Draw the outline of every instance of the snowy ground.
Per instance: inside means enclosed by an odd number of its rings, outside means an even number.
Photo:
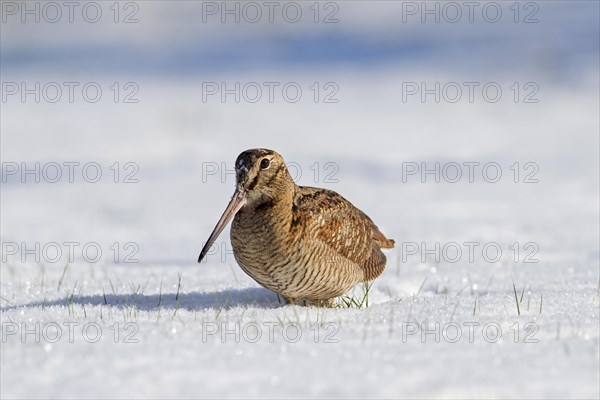
[[[263,397],[282,398],[596,398],[600,397],[599,144],[597,59],[552,64],[550,52],[524,69],[503,65],[494,70],[492,60],[482,56],[474,65],[390,63],[238,70],[218,70],[177,77],[123,71],[97,76],[80,67],[61,72],[6,68],[2,81],[99,82],[106,95],[98,102],[2,102],[2,155],[0,304],[1,310],[0,394],[2,398],[158,398]],[[277,149],[294,166],[298,183],[336,190],[368,214],[398,246],[387,253],[389,265],[370,290],[367,308],[320,309],[283,305],[275,294],[258,286],[235,264],[226,230],[204,264],[194,262],[235,187],[230,171],[239,152],[254,146]],[[298,82],[305,94],[300,102],[202,101],[202,82]],[[402,100],[403,82],[497,82],[504,96],[494,104],[477,96],[474,102]],[[135,81],[139,103],[113,103],[110,85]],[[310,86],[335,82],[337,103],[313,102]],[[523,103],[527,81],[538,85],[537,103]],[[413,167],[433,169],[440,162],[440,183],[431,175],[409,174]],[[82,177],[82,165],[95,162],[103,175],[93,184],[94,168]],[[32,174],[21,176],[23,167],[33,168],[40,162],[40,183]],[[571,48],[561,42],[546,41],[542,29],[536,38],[557,48]],[[54,162],[61,166],[62,178],[52,184]],[[510,86],[519,81],[519,101],[515,103]],[[456,164],[462,167],[462,178],[451,184]],[[72,183],[68,177],[68,162],[76,162]],[[473,183],[469,181],[467,165],[474,165]],[[492,184],[497,169],[503,174]],[[362,299],[360,286],[354,296]]]
[[[127,119],[108,121],[101,114],[83,109],[79,117],[89,122],[78,132],[68,124],[59,132],[40,134],[47,126],[57,126],[64,116],[47,113],[44,120],[17,118],[22,106],[12,109],[4,129],[22,129],[20,140],[4,136],[9,160],[26,145],[29,133],[43,144],[28,151],[31,160],[99,162],[107,173],[114,161],[139,163],[138,184],[113,183],[112,176],[97,183],[8,183],[2,187],[2,241],[18,244],[17,255],[8,255],[1,268],[2,324],[2,397],[152,397],[277,396],[296,397],[598,397],[599,349],[597,139],[588,133],[597,128],[594,94],[578,88],[575,93],[546,94],[548,100],[523,112],[510,103],[504,112],[517,114],[518,123],[485,113],[488,106],[463,105],[471,128],[464,127],[461,107],[439,106],[440,121],[424,120],[420,103],[413,112],[397,115],[376,109],[378,105],[361,105],[361,116],[339,120],[336,115],[353,115],[353,99],[332,106],[332,115],[311,127],[310,106],[291,109],[283,104],[260,110],[281,119],[296,118],[302,125],[290,122],[288,132],[277,132],[269,118],[259,132],[255,111],[249,106],[221,106],[230,115],[217,117],[192,137],[192,127],[205,120],[194,114],[183,95],[159,113],[160,101],[149,101],[127,110]],[[397,240],[398,248],[388,252],[389,266],[370,291],[369,308],[322,310],[280,305],[276,295],[256,286],[235,264],[226,232],[218,241],[219,248],[200,266],[194,260],[233,190],[232,178],[202,177],[203,162],[230,164],[243,148],[269,145],[302,167],[301,183],[328,187],[342,193],[374,218],[386,234]],[[476,182],[438,183],[408,178],[402,183],[402,162],[432,162],[498,162],[506,177],[493,185],[476,175]],[[539,183],[514,183],[510,166],[515,162],[537,162]],[[339,170],[330,181],[308,169],[315,163],[336,162]],[[81,258],[84,243],[96,243],[104,251],[101,260],[92,264]],[[69,136],[74,150],[66,149],[64,158],[44,158],[44,154],[62,155],[57,135]],[[567,115],[555,97],[582,98]],[[535,120],[540,129],[523,138],[522,128],[530,122],[520,112]],[[23,241],[29,249],[40,242],[40,263],[22,250]],[[502,248],[502,258],[496,263],[495,247],[486,255],[480,250],[489,242]],[[68,248],[63,242],[74,242],[75,261],[67,265]],[[128,119],[145,127],[125,135]],[[54,261],[52,241],[61,244],[62,259]],[[440,261],[423,249],[433,249],[440,242]],[[471,263],[465,242],[476,242]],[[120,247],[119,263],[114,264],[114,242]],[[439,335],[418,333],[417,328],[434,329]],[[449,138],[470,146],[449,146]],[[115,148],[108,153],[101,146],[107,141]],[[452,263],[457,245],[463,254]],[[69,322],[73,322],[73,343],[69,338]],[[39,329],[40,338],[23,331]],[[54,344],[58,325],[63,335]],[[90,344],[99,329],[102,339]],[[365,135],[370,124],[377,135]],[[294,139],[302,127],[304,139]],[[513,283],[520,303],[517,311]],[[109,129],[123,123],[120,132]],[[168,123],[180,126],[169,132]]]

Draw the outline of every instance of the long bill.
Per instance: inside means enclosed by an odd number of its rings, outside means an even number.
[[[214,242],[228,223],[229,223],[242,206],[244,206],[247,200],[245,193],[239,188],[237,188],[221,217],[204,246],[199,256],[198,261],[200,263],[207,253]]]

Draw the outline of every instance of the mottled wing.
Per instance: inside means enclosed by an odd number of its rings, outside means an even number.
[[[309,187],[300,187],[301,195],[297,200],[294,212],[294,222],[300,222],[310,235],[328,246],[338,254],[355,263],[363,270],[364,280],[373,280],[382,273],[386,262],[385,255],[381,252],[380,247],[393,247],[393,242],[385,237],[369,217],[336,192],[328,190]]]

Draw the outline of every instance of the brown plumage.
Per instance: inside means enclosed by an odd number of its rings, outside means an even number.
[[[331,305],[334,298],[343,294],[359,283],[376,279],[385,269],[386,258],[380,249],[394,247],[394,241],[386,238],[370,218],[337,193],[326,189],[297,186],[292,179],[283,158],[275,151],[264,149],[251,149],[240,154],[236,161],[237,188],[223,215],[205,245],[199,257],[199,262],[232,217],[231,240],[235,258],[242,269],[261,285],[282,295],[291,303]]]

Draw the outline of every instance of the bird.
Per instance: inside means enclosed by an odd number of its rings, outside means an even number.
[[[263,148],[244,150],[235,161],[236,186],[233,196],[202,249],[197,262],[201,262],[218,236],[232,219],[230,238],[235,259],[243,271],[262,286],[282,296],[290,304],[323,307],[334,307],[336,298],[346,293],[359,283],[372,281],[383,273],[386,263],[386,258],[381,249],[394,248],[394,240],[388,239],[368,216],[339,194],[332,190],[297,185],[292,178],[283,157],[275,151]]]

